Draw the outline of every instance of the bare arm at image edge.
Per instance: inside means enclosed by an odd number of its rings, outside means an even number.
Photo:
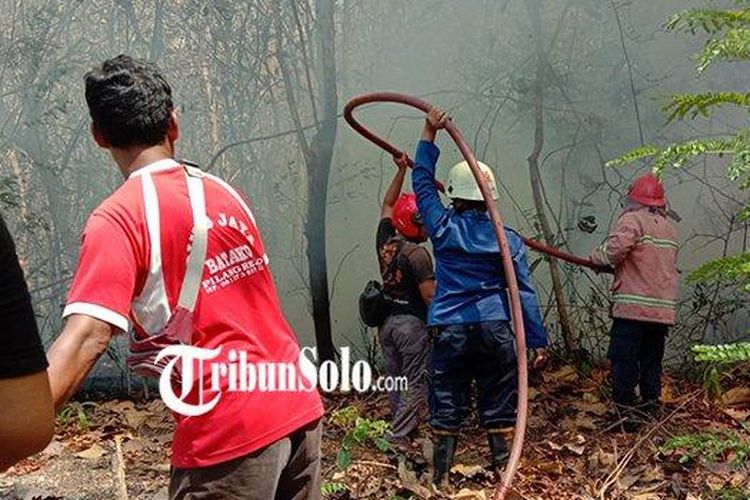
[[[51,400],[49,383],[46,370],[29,375],[7,379],[0,379],[0,400],[3,404],[0,408],[0,473],[17,462],[44,449],[53,437],[54,433],[54,413]]]
[[[0,218],[0,326],[0,338],[4,347],[0,357],[0,451],[0,473],[16,462],[43,449],[52,438],[54,431],[54,416],[43,348],[39,336],[27,287],[17,257],[14,244],[2,218]]]

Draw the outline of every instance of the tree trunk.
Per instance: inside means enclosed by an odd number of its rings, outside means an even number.
[[[320,360],[333,360],[335,355],[335,349],[333,345],[330,312],[330,301],[327,268],[326,237],[326,216],[328,185],[337,127],[337,93],[335,51],[334,6],[333,0],[317,0],[316,7],[318,30],[318,53],[320,58],[319,91],[321,98],[323,118],[320,126],[312,141],[306,161],[308,177],[308,213],[305,229],[307,243],[308,269],[317,347]]]
[[[333,360],[335,356],[335,350],[332,339],[326,244],[326,216],[328,183],[336,131],[336,119],[326,121],[312,142],[310,156],[306,162],[308,176],[307,197],[307,219],[305,223],[305,234],[307,242],[308,273],[312,303],[312,310],[317,348],[320,361]]]
[[[332,338],[327,261],[326,234],[326,220],[328,185],[337,127],[337,90],[335,57],[334,0],[315,0],[317,55],[319,64],[315,89],[308,84],[307,90],[310,94],[311,107],[317,107],[311,103],[320,100],[321,122],[315,125],[316,132],[309,143],[302,125],[299,107],[302,99],[296,99],[292,71],[287,63],[283,43],[283,25],[277,17],[278,61],[290,114],[295,126],[297,139],[304,158],[307,177],[307,206],[304,232],[307,244],[308,275],[316,342],[319,361],[334,360],[336,353]],[[308,58],[303,58],[303,64],[313,64]]]
[[[544,118],[543,111],[545,62],[542,41],[542,23],[538,5],[532,0],[527,0],[527,5],[532,23],[532,32],[536,34],[537,67],[534,88],[534,143],[532,151],[527,160],[529,165],[530,179],[535,209],[545,243],[550,246],[555,246],[554,235],[546,213],[543,189],[543,182],[539,167],[539,158],[544,145]],[[550,272],[558,319],[565,347],[566,353],[570,354],[576,350],[576,341],[574,332],[569,318],[560,269],[558,261],[548,257]]]

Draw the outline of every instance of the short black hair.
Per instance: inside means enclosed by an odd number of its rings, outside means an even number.
[[[171,88],[155,65],[121,54],[104,62],[85,74],[85,94],[91,118],[95,127],[113,147],[120,148],[141,145],[148,146],[161,143],[166,136],[173,108],[172,93]]]

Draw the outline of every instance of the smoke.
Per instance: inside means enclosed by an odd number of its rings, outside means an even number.
[[[80,232],[90,211],[121,182],[112,161],[89,139],[81,76],[91,65],[121,52],[155,60],[172,83],[182,128],[178,155],[196,161],[244,190],[252,201],[286,313],[304,345],[314,343],[303,229],[307,177],[289,105],[291,96],[306,138],[312,138],[322,107],[318,94],[322,47],[316,29],[314,2],[259,0],[244,2],[58,2],[0,0],[3,61],[0,73],[0,187],[12,184],[0,205],[17,237],[46,338],[57,334],[67,278],[74,270]],[[668,92],[743,88],[744,74],[733,68],[696,78],[691,54],[700,47],[701,39],[665,33],[660,25],[672,13],[703,2],[570,0],[538,3],[540,22],[535,28],[526,0],[364,0],[335,3],[336,71],[340,106],[355,94],[384,89],[416,95],[447,108],[482,160],[493,168],[500,185],[500,205],[507,222],[529,237],[539,237],[540,229],[532,195],[527,158],[532,151],[535,129],[534,98],[540,88],[543,96],[544,144],[539,160],[547,213],[557,242],[574,253],[585,254],[604,238],[630,180],[649,167],[644,163],[611,169],[605,162],[634,147],[742,127],[746,118],[739,115],[723,121],[704,119],[667,127],[660,109]],[[378,273],[374,244],[380,200],[394,170],[390,159],[340,121],[330,178],[327,211],[328,266],[335,345],[354,344],[363,354],[369,333],[359,324],[356,303],[359,290]],[[666,174],[671,207],[682,215],[680,267],[685,274],[705,260],[747,245],[747,224],[730,220],[743,198],[724,177],[723,160],[710,160]],[[599,331],[585,347],[594,349],[606,335],[606,279],[563,265],[566,292],[578,329]],[[383,104],[361,112],[362,121],[411,153],[418,138],[422,117],[408,109]],[[532,254],[537,284],[551,330],[557,331],[547,266]],[[711,335],[722,338],[741,335],[746,319],[733,315]],[[455,147],[443,136],[438,176],[460,158]],[[290,81],[283,81],[279,57],[290,67]],[[599,223],[580,231],[578,221],[592,217]],[[686,313],[695,291],[685,286]]]

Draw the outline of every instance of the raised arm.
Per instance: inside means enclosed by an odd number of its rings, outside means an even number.
[[[408,160],[406,154],[402,152],[402,155],[393,159],[398,169],[387,190],[384,197],[381,208],[381,218],[388,218],[392,217],[395,204],[402,190],[403,184],[408,166]]]
[[[438,130],[444,127],[448,119],[444,112],[441,108],[435,107],[428,113],[423,130],[421,139],[417,147],[412,175],[413,190],[417,196],[417,201],[419,210],[428,232],[431,237],[440,236],[442,229],[447,225],[447,212],[440,199],[438,190],[435,184],[435,170],[440,151],[434,143]]]

